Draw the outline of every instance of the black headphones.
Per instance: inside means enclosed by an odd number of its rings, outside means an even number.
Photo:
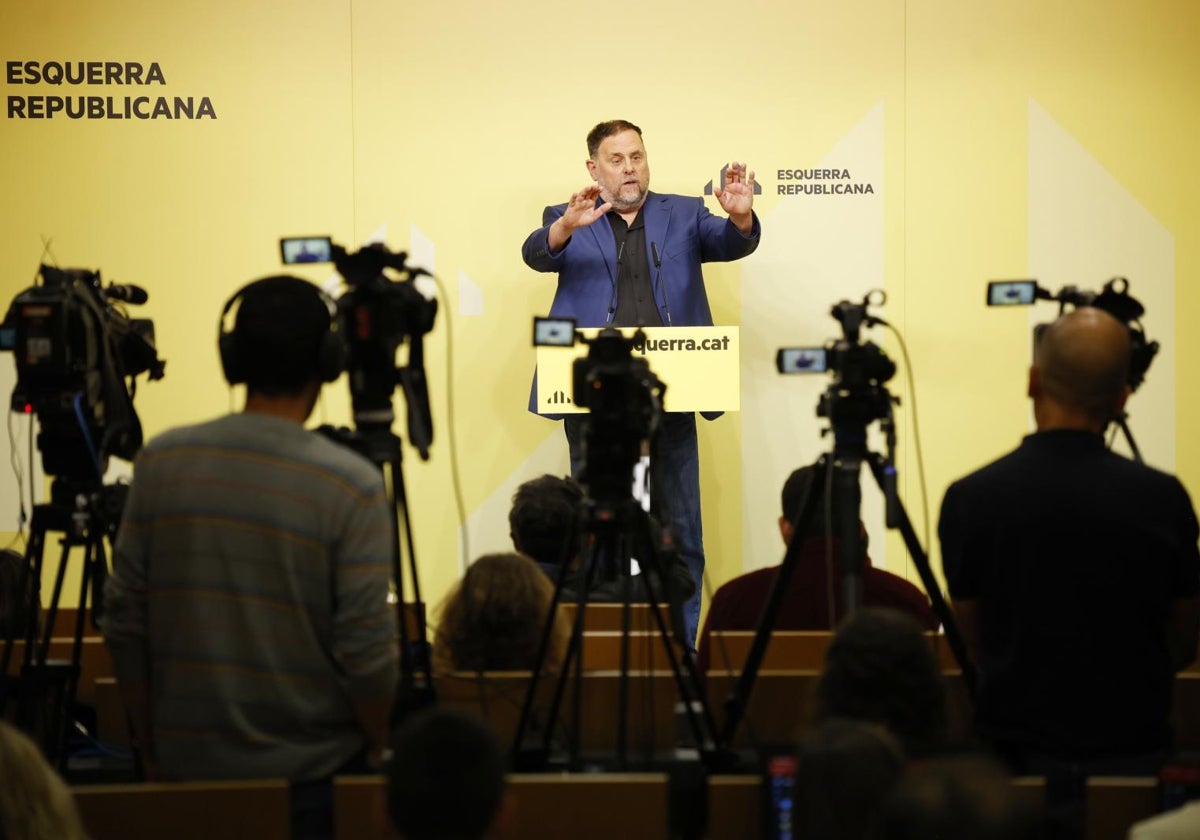
[[[226,318],[233,308],[265,284],[275,284],[282,280],[295,281],[311,291],[328,311],[329,327],[322,335],[317,353],[316,372],[321,381],[327,383],[335,381],[344,370],[347,353],[345,341],[339,329],[337,303],[317,286],[306,280],[289,275],[276,275],[254,281],[240,288],[224,305],[219,322],[218,345],[224,376],[230,385],[245,384],[251,360],[243,359],[239,351],[236,324],[230,329],[225,329]]]

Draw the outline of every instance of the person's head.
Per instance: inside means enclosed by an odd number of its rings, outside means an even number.
[[[877,823],[884,801],[902,773],[904,762],[902,748],[883,727],[856,721],[831,719],[823,722],[802,739],[798,753],[794,821],[797,836],[826,838],[830,840],[863,840]]]
[[[515,549],[542,564],[557,565],[564,557],[564,548],[570,556],[576,547],[566,543],[576,523],[584,500],[583,490],[575,480],[547,474],[526,482],[519,486],[513,497],[509,515],[510,535]],[[574,558],[566,556],[568,563]]]
[[[341,372],[345,351],[337,326],[332,303],[315,284],[293,276],[279,275],[253,281],[231,297],[222,311],[219,347],[224,374],[230,384],[246,384],[248,394],[272,397],[295,397],[312,393],[313,402],[322,382],[334,380]],[[233,329],[226,329],[227,315],[236,307]]]
[[[482,556],[473,563],[457,586],[448,594],[440,609],[440,619],[435,636],[434,657],[440,670],[530,670],[534,665],[541,636],[553,597],[554,586],[532,560],[520,554],[503,553]],[[547,666],[557,666],[561,659],[569,629],[562,614],[557,616]]]
[[[795,517],[806,492],[810,490],[815,496],[814,505],[806,533],[807,537],[823,537],[832,531],[836,533],[836,525],[841,506],[836,496],[827,497],[824,475],[812,464],[794,470],[785,482],[781,495],[782,510],[778,522],[781,537],[785,545],[789,545],[796,529]],[[868,534],[860,525],[860,533],[864,551],[868,548]]]
[[[1028,393],[1033,402],[1039,430],[1074,428],[1101,432],[1120,413],[1129,394],[1128,375],[1131,353],[1131,341],[1128,329],[1112,315],[1096,307],[1081,307],[1063,315],[1042,332],[1035,347],[1034,362],[1029,373]]]
[[[829,646],[817,690],[817,719],[848,718],[876,723],[887,727],[899,740],[910,756],[928,755],[942,745],[946,737],[947,707],[944,685],[937,660],[921,627],[911,618],[898,610],[883,608],[860,608],[841,624]]]
[[[480,720],[452,710],[434,708],[416,714],[395,731],[390,742],[392,756],[386,767],[388,810],[395,828],[402,840],[479,840],[487,836],[501,810],[505,792],[505,767],[502,752],[494,734]]]
[[[0,837],[4,840],[82,840],[86,836],[73,799],[67,786],[49,765],[34,742],[4,721],[0,720]]]
[[[910,768],[892,791],[884,805],[879,836],[884,840],[924,840],[929,837],[947,840],[1021,840],[1040,836],[1039,812],[1016,794],[1006,773],[993,759],[981,756],[956,756],[932,760]]]
[[[628,212],[638,209],[644,201],[648,190],[650,176],[646,152],[639,127],[625,120],[612,120],[597,124],[587,135],[588,159],[586,163],[590,175],[600,187],[602,199],[612,203],[613,209],[619,212]]]

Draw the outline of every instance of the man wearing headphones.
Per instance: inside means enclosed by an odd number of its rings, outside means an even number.
[[[162,434],[140,452],[114,555],[103,628],[148,778],[168,780],[231,778],[287,778],[293,781],[293,819],[301,834],[316,810],[327,821],[327,780],[337,773],[364,769],[386,743],[387,724],[398,676],[395,614],[387,602],[392,546],[391,514],[380,471],[365,458],[304,428],[322,386],[341,374],[345,353],[332,302],[316,286],[294,277],[276,276],[253,282],[233,296],[223,309],[219,346],[226,379],[247,388],[244,411]],[[236,324],[228,332],[224,322],[236,307]]]

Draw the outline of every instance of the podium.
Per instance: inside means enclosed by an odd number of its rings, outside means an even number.
[[[669,412],[735,412],[740,410],[740,328],[736,326],[711,326],[707,327],[644,327],[645,341],[635,346],[634,353],[647,361],[651,370],[666,386],[663,409]],[[537,346],[536,404],[539,414],[559,416],[587,412],[573,401],[572,365],[576,359],[587,355],[588,346],[578,342],[573,347]],[[590,328],[577,331],[590,339],[601,329]],[[635,327],[618,328],[628,338],[636,332]]]

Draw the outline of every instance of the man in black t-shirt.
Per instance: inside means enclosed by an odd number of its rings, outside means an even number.
[[[1078,308],[1048,327],[1038,344],[1028,384],[1038,428],[1016,450],[952,485],[945,495],[939,524],[944,570],[955,613],[979,669],[976,730],[1019,770],[1037,772],[1045,761],[1088,762],[1092,766],[1147,772],[1170,744],[1169,715],[1173,674],[1195,657],[1199,627],[1200,560],[1197,519],[1186,491],[1178,479],[1108,451],[1102,432],[1121,410],[1128,395],[1129,335],[1124,325],[1100,309]]]

